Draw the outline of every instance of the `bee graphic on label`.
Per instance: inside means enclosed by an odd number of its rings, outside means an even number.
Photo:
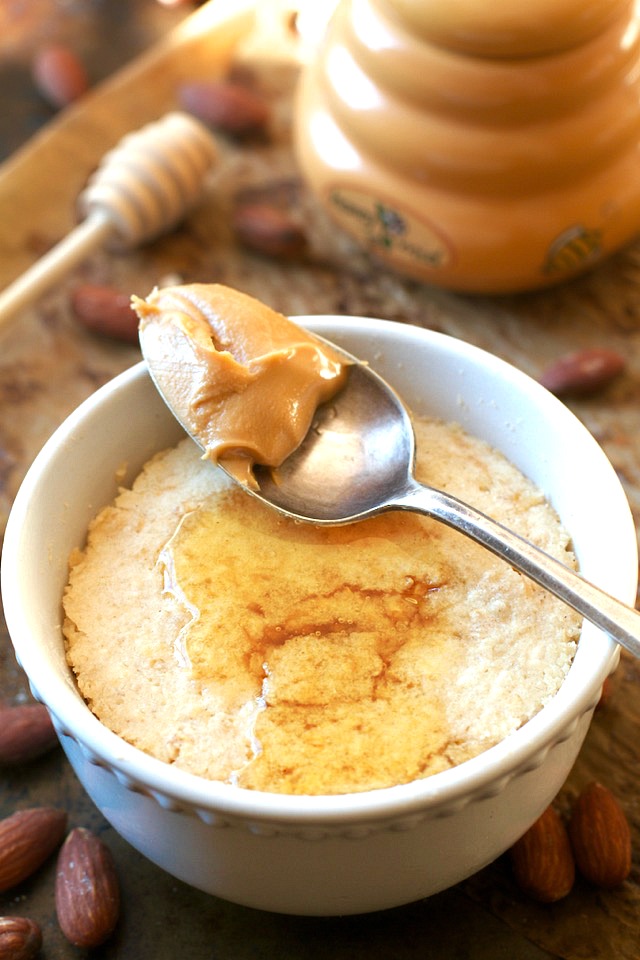
[[[395,210],[379,202],[375,206],[377,219],[378,223],[382,229],[382,235],[378,237],[378,242],[387,247],[391,247],[393,243],[392,236],[401,236],[407,233],[407,227],[404,218]]]
[[[581,269],[586,265],[599,259],[603,252],[602,243],[602,232],[597,229],[589,229],[579,224],[571,227],[558,236],[548,249],[547,257],[543,267],[543,272],[548,275],[569,273]]]

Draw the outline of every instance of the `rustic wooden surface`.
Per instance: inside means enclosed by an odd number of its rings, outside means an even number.
[[[73,407],[102,383],[140,358],[137,348],[92,336],[79,326],[69,308],[69,293],[78,280],[111,284],[128,293],[146,294],[158,280],[169,275],[184,281],[219,281],[242,288],[288,314],[325,313],[372,315],[435,328],[485,347],[536,377],[553,358],[578,347],[606,345],[623,351],[628,368],[608,389],[569,404],[602,444],[623,481],[637,524],[640,520],[640,243],[635,243],[585,277],[549,291],[505,298],[460,296],[403,279],[377,267],[333,229],[299,180],[290,144],[290,106],[296,70],[286,61],[257,57],[252,64],[258,82],[274,103],[273,124],[267,141],[239,144],[220,137],[221,158],[201,206],[178,231],[147,248],[122,257],[98,252],[0,334],[0,530],[25,470],[45,439]],[[124,914],[115,938],[95,955],[126,960],[230,958],[389,958],[561,960],[638,960],[640,956],[640,775],[636,732],[640,721],[640,667],[625,655],[613,680],[612,699],[598,712],[575,768],[558,801],[565,809],[585,782],[597,778],[615,790],[633,824],[634,866],[630,879],[617,891],[601,893],[580,882],[565,902],[545,907],[530,902],[514,888],[506,857],[454,889],[420,903],[373,916],[323,920],[282,917],[246,910],[194,891],[149,864],[117,837],[90,803],[58,750],[30,766],[2,772],[0,815],[41,802],[67,808],[71,823],[97,829],[115,853],[123,888]],[[233,61],[248,55],[234,46],[248,26],[243,16],[215,24],[206,6],[183,21],[185,13],[162,9],[151,0],[85,5],[33,1],[31,31],[20,12],[24,5],[9,2],[0,15],[10,18],[1,39],[0,76],[13,78],[1,87],[0,149],[7,159],[0,168],[0,288],[73,226],[75,197],[99,157],[125,132],[176,106],[176,91],[182,79],[224,73]],[[72,109],[50,118],[30,87],[27,60],[44,25],[74,39],[90,54],[96,80],[107,79]],[[291,209],[307,229],[311,248],[302,260],[283,263],[248,253],[238,244],[228,223],[232,197],[238,191],[269,197]],[[81,955],[58,932],[53,907],[53,862],[35,877],[0,899],[0,913],[30,914],[43,924],[46,959],[64,960]],[[29,697],[3,623],[0,627],[0,699],[19,701]],[[129,38],[119,46],[121,58],[137,53],[154,40],[157,44],[121,71],[109,37]]]

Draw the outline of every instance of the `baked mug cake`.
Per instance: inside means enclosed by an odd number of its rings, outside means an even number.
[[[516,731],[555,695],[572,663],[582,620],[577,614],[480,546],[439,522],[403,511],[336,528],[294,523],[250,496],[214,463],[218,455],[187,438],[149,461],[136,480],[93,519],[84,548],[73,553],[64,598],[66,652],[81,693],[98,718],[120,736],[151,755],[197,775],[258,791],[320,795],[373,790],[426,777],[469,759]],[[455,424],[421,417],[416,419],[417,478],[474,504],[567,564],[575,565],[569,534],[539,490],[499,453]],[[253,371],[263,368],[262,357],[286,349],[280,336],[307,344],[311,336],[253,299],[221,286],[191,285],[156,292],[135,306],[145,323],[171,328],[208,350]],[[224,412],[229,396],[217,398],[210,413]],[[234,353],[234,330],[243,328],[243,346]],[[256,326],[263,337],[254,351],[249,333]],[[253,462],[243,447],[232,447],[233,456]],[[337,365],[331,389],[340,387],[343,371]],[[233,385],[248,378],[238,369]]]

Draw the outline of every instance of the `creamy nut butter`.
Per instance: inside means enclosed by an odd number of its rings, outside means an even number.
[[[81,692],[96,715],[111,729],[144,751],[195,774],[252,789],[301,794],[327,794],[374,789],[425,777],[471,758],[519,728],[555,694],[570,666],[579,632],[579,616],[498,559],[448,527],[421,516],[396,513],[347,527],[319,528],[286,520],[243,492],[223,471],[215,469],[190,439],[149,462],[130,489],[125,489],[91,524],[86,547],[73,555],[64,601],[67,654]],[[418,477],[476,504],[568,564],[573,562],[569,537],[543,496],[502,456],[455,425],[421,419],[417,423]]]
[[[317,406],[334,395],[344,383],[346,366],[340,355],[282,315],[248,295],[221,285],[192,284],[156,290],[145,300],[133,296],[132,303],[140,319],[140,336],[148,352],[164,358],[154,369],[154,375],[171,397],[183,424],[204,443],[206,456],[221,464],[240,481],[250,486],[255,484],[251,470],[254,463],[277,467],[295,450],[308,431]]]

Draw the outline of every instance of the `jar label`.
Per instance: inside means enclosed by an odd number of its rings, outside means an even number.
[[[450,264],[453,259],[453,251],[450,245],[433,224],[410,213],[394,202],[388,202],[363,190],[351,187],[334,187],[327,191],[328,208],[336,221],[369,251],[410,271],[418,268],[436,271]]]

